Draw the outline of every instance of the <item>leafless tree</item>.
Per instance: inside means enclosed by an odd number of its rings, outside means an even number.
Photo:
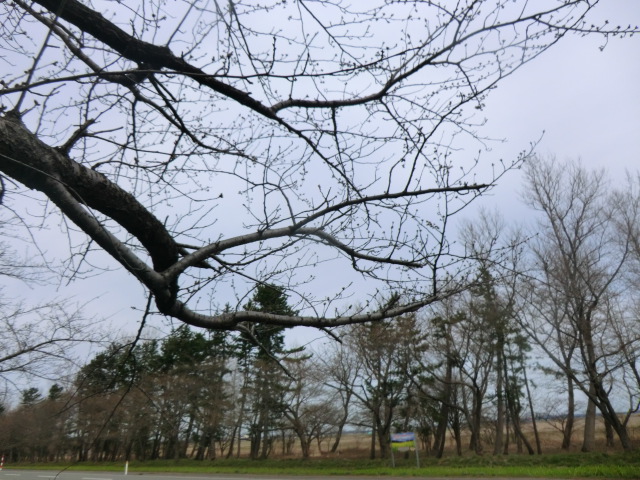
[[[58,302],[27,306],[21,303],[9,303],[4,299],[0,299],[0,326],[2,333],[0,340],[0,377],[4,381],[16,381],[15,375],[43,378],[54,381],[60,380],[60,372],[74,368],[74,347],[82,343],[95,340],[95,328],[91,331],[91,324],[83,315],[81,310],[63,302]]]
[[[458,306],[460,319],[448,314],[455,322],[450,331],[450,335],[455,335],[454,346],[460,360],[458,367],[463,378],[471,407],[464,410],[472,430],[470,447],[480,453],[482,449],[481,435],[485,420],[495,415],[495,434],[493,444],[493,455],[509,452],[509,428],[513,429],[519,451],[525,446],[530,454],[536,452],[521,428],[521,418],[527,410],[523,403],[528,400],[529,414],[533,417],[533,405],[529,394],[525,362],[529,344],[514,319],[522,273],[522,253],[527,240],[518,226],[507,227],[500,213],[481,210],[477,217],[465,224],[461,236],[469,256],[475,261],[477,274],[466,298],[461,297]],[[534,417],[533,422],[538,454],[540,449]]]
[[[330,450],[331,454],[338,452],[339,445],[346,425],[352,415],[351,410],[354,390],[358,384],[363,366],[362,359],[351,354],[351,350],[346,344],[337,342],[331,344],[322,350],[318,356],[318,361],[321,365],[318,373],[323,376],[325,387],[333,393],[333,405],[340,410],[335,427],[335,435]]]
[[[284,415],[293,430],[298,438],[303,459],[311,455],[311,447],[314,441],[321,445],[321,440],[326,438],[337,429],[342,412],[336,404],[334,394],[325,385],[325,378],[317,360],[307,354],[301,353],[287,359],[287,364],[292,375],[288,384],[285,399]]]
[[[640,301],[635,294],[628,295],[629,292],[637,292],[640,285],[640,172],[633,175],[629,174],[625,185],[619,190],[613,193],[613,200],[619,207],[622,214],[619,220],[617,230],[619,242],[630,242],[630,252],[629,260],[625,265],[624,284],[621,289],[625,294],[618,294],[607,303],[608,317],[612,320],[610,324],[614,338],[615,350],[620,354],[616,361],[623,366],[621,375],[629,398],[629,409],[623,423],[628,423],[631,414],[640,411],[640,373],[638,369],[637,360],[640,356],[640,326],[638,320],[640,316]]]
[[[419,367],[418,359],[423,355],[426,348],[425,333],[415,315],[399,317],[393,322],[381,322],[369,325],[355,325],[346,332],[343,339],[359,362],[360,377],[352,392],[362,409],[371,420],[369,424],[372,431],[372,445],[371,456],[375,457],[375,440],[377,439],[381,458],[387,458],[390,453],[390,437],[395,421],[399,420],[401,409],[406,406],[412,377]]]
[[[100,329],[96,328],[95,321],[85,317],[81,307],[70,302],[61,300],[45,301],[30,304],[25,300],[11,296],[0,287],[0,381],[4,389],[16,382],[20,383],[25,380],[44,379],[54,381],[63,381],[61,372],[67,372],[74,369],[79,345],[100,341]],[[0,281],[4,282],[9,278],[25,283],[47,273],[43,268],[22,258],[4,242],[0,240]],[[0,223],[0,234],[4,233],[4,225]]]
[[[618,436],[625,450],[632,447],[628,432],[616,413],[609,384],[615,371],[622,366],[612,357],[618,355],[618,346],[612,337],[611,317],[606,306],[618,290],[624,266],[629,256],[630,239],[621,239],[615,227],[624,213],[621,203],[613,201],[604,172],[589,172],[575,162],[558,163],[554,158],[530,163],[526,171],[527,185],[524,199],[541,214],[538,226],[539,238],[533,249],[536,270],[535,281],[527,302],[531,309],[520,323],[530,336],[547,354],[553,362],[569,379],[568,387],[570,391],[575,384],[589,398],[583,450],[592,450],[596,407]]]
[[[568,33],[626,33],[591,25],[587,17],[597,1],[387,1],[358,4],[339,1],[239,1],[120,2],[65,0],[9,0],[0,5],[2,63],[0,149],[3,203],[25,217],[41,205],[43,219],[54,206],[64,217],[74,254],[84,263],[98,246],[149,290],[161,313],[200,327],[238,329],[250,322],[326,327],[398,316],[411,312],[459,289],[461,277],[453,274],[461,258],[448,241],[449,218],[495,183],[519,158],[504,164],[461,148],[477,138],[476,129],[483,119],[474,117],[498,82],[548,49]],[[276,281],[298,294],[302,316],[285,316],[252,311],[218,313],[216,293],[225,285],[253,285],[255,281]],[[347,282],[335,282],[336,290],[314,296],[313,268],[331,259],[334,272],[347,266],[374,283],[369,292],[403,289],[408,302],[378,311],[375,297],[361,309],[349,309],[342,301]]]

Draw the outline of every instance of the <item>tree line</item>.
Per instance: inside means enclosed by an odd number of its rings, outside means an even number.
[[[344,431],[355,429],[371,433],[370,456],[389,456],[391,432],[416,431],[423,450],[440,458],[446,451],[503,454],[511,452],[543,453],[538,423],[559,418],[560,448],[594,451],[596,417],[604,421],[607,445],[632,450],[636,445],[628,422],[640,405],[640,376],[636,365],[640,347],[639,305],[636,293],[640,275],[640,178],[630,176],[623,188],[614,188],[602,172],[588,171],[578,163],[539,158],[525,167],[524,198],[536,223],[531,231],[506,227],[499,214],[484,212],[461,228],[461,239],[474,260],[469,288],[423,310],[391,320],[341,327],[331,332],[338,339],[317,350],[285,348],[285,328],[258,323],[240,332],[195,330],[184,324],[162,339],[112,344],[80,369],[72,382],[63,388],[56,383],[45,398],[34,388],[23,390],[20,406],[5,410],[0,418],[0,443],[11,460],[103,460],[177,458],[211,459],[244,455],[254,458],[284,455],[340,452]],[[245,310],[296,316],[284,288],[264,283],[258,284]],[[539,383],[556,392],[554,409],[541,402]],[[379,310],[392,309],[403,293],[390,294]],[[575,438],[575,421],[584,415],[583,437]]]

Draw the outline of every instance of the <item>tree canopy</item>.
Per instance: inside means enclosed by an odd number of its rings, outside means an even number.
[[[450,218],[488,189],[522,158],[503,163],[459,147],[474,138],[487,95],[500,81],[569,34],[599,33],[607,36],[634,31],[590,24],[589,13],[599,2],[585,1],[377,1],[354,5],[347,2],[310,1],[152,2],[14,0],[0,4],[3,73],[0,89],[0,196],[2,203],[29,225],[43,225],[52,208],[63,216],[73,258],[92,265],[96,246],[142,283],[155,300],[159,312],[192,325],[217,329],[239,329],[248,322],[325,327],[383,319],[411,312],[464,288],[465,252],[456,250],[449,238]],[[244,309],[222,312],[207,301],[224,285],[247,286],[257,281],[286,285],[300,314]],[[342,273],[347,267],[377,286],[380,296],[351,309],[342,302],[349,286]],[[387,291],[403,291],[405,300],[390,307],[376,308]],[[316,295],[317,271],[330,276],[332,291]],[[315,268],[331,261],[331,274]],[[74,277],[79,263],[70,263],[69,276]]]

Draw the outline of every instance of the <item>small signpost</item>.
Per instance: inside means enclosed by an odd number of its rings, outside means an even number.
[[[395,450],[403,452],[408,451],[412,448],[414,449],[416,457],[416,464],[418,468],[420,467],[419,456],[418,450],[416,442],[416,437],[414,432],[405,432],[401,433],[391,434],[391,450],[392,466],[395,467],[395,459],[394,452]]]

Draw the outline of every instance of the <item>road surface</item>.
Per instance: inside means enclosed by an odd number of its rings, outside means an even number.
[[[300,478],[304,480],[380,480],[380,476],[365,476],[353,475],[349,476],[283,475],[234,474],[176,474],[166,473],[162,474],[130,472],[124,476],[124,471],[120,473],[116,472],[77,471],[13,470],[5,467],[0,473],[0,480],[255,480],[274,480]],[[397,480],[418,479],[422,478],[432,480],[456,480],[455,478],[439,479],[432,477],[399,477],[383,476],[384,480]],[[463,480],[482,480],[467,477]],[[500,480],[517,480],[503,478]]]

